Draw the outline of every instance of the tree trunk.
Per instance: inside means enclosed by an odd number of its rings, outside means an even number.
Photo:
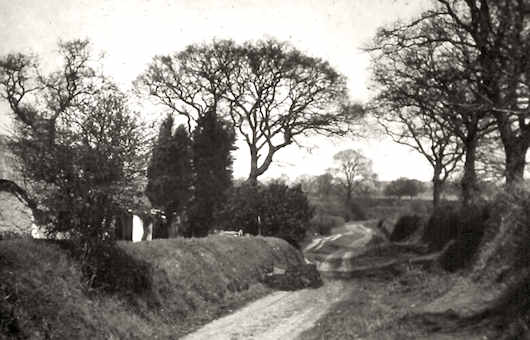
[[[515,189],[518,185],[523,179],[526,162],[526,155],[528,148],[527,143],[519,143],[515,142],[508,144],[504,144],[505,152],[505,157],[506,161],[505,166],[505,171],[506,187],[508,191]]]
[[[346,188],[346,205],[348,210],[350,209],[352,200],[352,189],[353,189],[351,184],[348,184]]]
[[[462,191],[463,207],[469,207],[478,197],[479,192],[478,188],[475,164],[476,160],[476,152],[478,141],[476,136],[471,136],[466,140],[465,147],[466,151],[464,168],[464,172],[461,185]]]
[[[258,151],[254,145],[249,145],[251,154],[251,168],[249,176],[247,180],[251,185],[256,186],[258,182],[257,178],[261,175],[267,171],[273,160],[273,155],[282,147],[275,147],[271,146],[266,156],[261,165],[258,166],[258,160],[259,158]]]
[[[433,177],[433,209],[435,209],[439,206],[443,183],[441,179],[440,180],[440,176],[439,172],[435,171],[435,175]]]
[[[258,155],[257,151],[255,147],[250,146],[251,162],[251,167],[249,176],[247,180],[252,186],[257,186],[258,180],[257,182],[258,174]]]

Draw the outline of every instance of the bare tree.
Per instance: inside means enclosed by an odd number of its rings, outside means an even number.
[[[352,201],[353,194],[356,188],[361,186],[363,183],[372,181],[375,179],[372,167],[372,162],[358,151],[353,149],[348,149],[336,153],[333,158],[337,165],[333,170],[337,177],[336,178],[345,191],[346,197],[346,203],[349,208]]]
[[[16,120],[36,130],[42,129],[44,125],[53,132],[52,128],[61,115],[66,114],[69,108],[79,104],[90,95],[94,94],[94,84],[97,78],[95,71],[89,66],[89,42],[85,40],[75,40],[59,43],[59,52],[64,62],[62,69],[46,76],[40,75],[35,57],[22,54],[10,54],[0,59],[0,80],[1,96],[7,101]]]
[[[400,24],[394,28],[380,30],[374,41],[374,45],[370,50],[376,52],[374,59],[374,78],[379,90],[379,94],[375,101],[375,106],[383,106],[380,115],[387,115],[386,120],[397,120],[404,124],[408,137],[412,137],[415,147],[425,156],[432,159],[435,176],[433,176],[434,184],[443,182],[449,175],[442,175],[444,162],[447,170],[452,171],[461,156],[460,145],[465,151],[462,185],[464,205],[471,203],[478,190],[476,171],[475,166],[477,149],[480,139],[492,131],[494,123],[487,108],[483,105],[478,89],[477,71],[473,66],[478,54],[465,48],[452,48],[444,39],[437,39],[440,31],[452,31],[451,41],[465,46],[465,33],[437,15],[429,16],[424,13],[422,19],[409,25]]]
[[[477,54],[476,62],[477,74],[477,93],[494,118],[504,147],[506,168],[505,173],[507,186],[510,187],[523,179],[527,151],[530,145],[529,94],[529,67],[528,52],[530,48],[530,28],[527,23],[530,12],[530,4],[523,0],[480,0],[476,1],[462,0],[457,1],[439,0],[439,13],[456,28],[465,32],[466,41],[455,44],[453,48],[466,49]],[[447,41],[449,34],[445,33],[439,37]]]
[[[339,134],[347,133],[351,122],[361,113],[360,106],[348,104],[345,79],[326,62],[317,58],[306,56],[289,45],[270,40],[237,45],[231,41],[215,42],[209,45],[191,46],[182,52],[166,57],[156,57],[147,71],[137,79],[137,87],[140,92],[147,92],[171,110],[184,116],[191,122],[209,110],[230,119],[233,126],[249,147],[251,168],[248,180],[253,184],[268,169],[276,152],[297,141],[298,136],[312,133]]]
[[[421,60],[414,57],[407,59],[407,63],[403,62],[402,55],[395,50],[385,50],[382,55],[375,56],[372,61],[373,74],[372,78],[377,94],[368,105],[367,109],[376,117],[378,122],[385,132],[389,136],[397,143],[410,147],[424,156],[433,168],[433,207],[438,206],[444,183],[455,170],[463,157],[464,151],[462,140],[454,133],[455,127],[458,131],[460,136],[465,136],[465,132],[460,134],[460,126],[454,124],[446,118],[456,113],[447,111],[447,107],[443,106],[437,88],[431,87],[419,88],[425,85],[423,81],[416,79],[415,70],[423,66],[416,64]],[[472,165],[468,164],[468,168]]]
[[[480,125],[491,123],[487,120],[493,120],[503,145],[505,156],[505,177],[507,186],[511,187],[523,178],[526,154],[530,143],[529,98],[529,62],[527,56],[530,45],[528,18],[530,11],[530,6],[527,1],[519,0],[436,0],[434,8],[424,13],[417,19],[408,23],[400,23],[394,28],[381,30],[378,36],[386,38],[378,45],[383,50],[389,48],[413,49],[417,52],[433,51],[433,63],[439,71],[441,66],[449,72],[429,73],[423,68],[418,68],[414,71],[423,77],[425,85],[429,86],[427,80],[435,79],[443,93],[449,97],[442,103],[460,114],[449,116],[452,122],[466,128],[467,134],[463,139],[466,149],[466,162],[470,167],[464,173],[464,197],[468,186],[473,185],[472,168],[476,156],[474,152],[470,153],[469,149],[475,149],[480,140]],[[421,61],[429,63],[432,59],[424,56]],[[445,80],[439,76],[446,74]]]

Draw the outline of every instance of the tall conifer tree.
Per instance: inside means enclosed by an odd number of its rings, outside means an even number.
[[[235,133],[229,124],[218,117],[214,111],[210,111],[198,119],[196,128],[193,132],[193,140],[192,144],[194,173],[194,197],[190,212],[191,236],[206,236],[212,227],[226,197],[226,191],[232,186],[232,166],[233,160],[230,152],[235,149]]]
[[[169,115],[161,124],[158,138],[153,150],[152,157],[147,172],[148,182],[146,190],[146,194],[150,200],[153,206],[164,211],[170,223],[174,213],[182,213],[190,198],[193,174],[192,169],[191,141],[186,128],[182,125],[178,126],[173,134],[174,118]]]

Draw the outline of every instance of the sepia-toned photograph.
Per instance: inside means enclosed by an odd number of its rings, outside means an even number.
[[[530,340],[530,333],[530,13],[530,0],[0,0],[0,340],[39,339],[333,340],[346,339]]]

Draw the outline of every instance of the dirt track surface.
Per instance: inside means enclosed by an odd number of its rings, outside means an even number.
[[[237,312],[214,321],[182,339],[188,340],[209,339],[264,339],[294,339],[305,330],[311,328],[320,317],[326,313],[330,306],[344,298],[349,291],[342,281],[328,281],[319,289],[305,289],[293,292],[279,291],[271,294],[248,305]]]
[[[326,237],[315,239],[303,250],[307,257],[316,263],[318,269],[322,275],[341,277],[353,270],[350,264],[351,259],[366,251],[366,247],[364,247],[374,236],[373,230],[365,227],[360,223],[350,223],[333,231],[333,235]],[[339,274],[337,275],[329,275],[331,274]]]

